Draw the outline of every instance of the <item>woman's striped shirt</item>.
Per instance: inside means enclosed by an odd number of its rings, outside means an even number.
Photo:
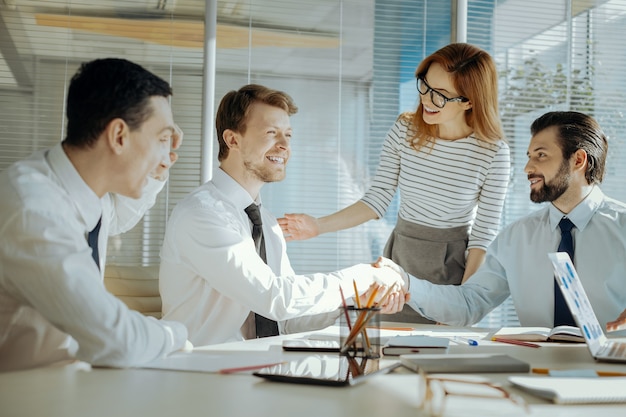
[[[435,228],[447,228],[470,225],[471,231],[468,247],[485,249],[495,237],[499,229],[502,210],[510,175],[510,151],[506,142],[501,140],[496,143],[481,141],[472,136],[453,141],[437,139],[432,146],[428,144],[418,152],[413,149],[407,139],[410,123],[400,118],[389,131],[384,142],[378,170],[371,186],[362,199],[382,219],[397,189],[401,190],[399,216],[407,221]]]

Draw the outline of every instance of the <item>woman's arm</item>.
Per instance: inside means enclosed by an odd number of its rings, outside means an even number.
[[[476,271],[480,267],[484,261],[486,253],[486,251],[482,249],[477,248],[473,248],[468,250],[468,255],[466,261],[466,265],[464,274],[462,279],[462,283],[465,283]]]
[[[279,218],[278,222],[284,234],[287,241],[302,240],[312,238],[324,233],[333,232],[357,226],[367,221],[378,218],[375,212],[363,202],[357,200],[357,202],[339,211],[327,216],[316,218],[306,214],[298,213],[285,214],[284,218]]]

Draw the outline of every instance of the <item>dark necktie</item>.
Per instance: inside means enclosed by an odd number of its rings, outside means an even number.
[[[92,249],[92,257],[99,269],[100,267],[99,260],[98,238],[101,225],[101,217],[97,224],[92,231],[89,232],[87,239],[88,244]]]
[[[576,326],[575,322],[562,293],[555,279],[554,282],[554,326],[565,325]],[[558,252],[567,252],[573,263],[574,257],[574,246],[571,231],[574,225],[567,217],[563,217],[559,223],[559,227],[561,230],[561,241],[558,248]]]
[[[262,225],[262,221],[259,207],[254,202],[244,210],[253,224],[252,235],[256,248],[257,252],[264,262],[267,262]],[[274,336],[279,334],[277,322],[255,313],[256,338],[263,337]]]

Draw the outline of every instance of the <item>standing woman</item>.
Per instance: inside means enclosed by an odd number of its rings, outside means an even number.
[[[497,235],[510,172],[510,151],[504,139],[498,113],[497,72],[493,58],[482,49],[466,43],[453,43],[438,50],[421,62],[415,73],[420,102],[416,111],[401,114],[386,136],[377,173],[370,188],[361,200],[335,213],[317,219],[305,214],[287,214],[278,221],[288,240],[300,240],[356,226],[370,220],[383,218],[398,187],[401,197],[397,223],[384,249],[384,256],[393,260],[413,276],[426,277],[434,283],[458,285],[468,279],[483,262],[486,248]],[[406,305],[403,311],[384,320],[431,323]]]

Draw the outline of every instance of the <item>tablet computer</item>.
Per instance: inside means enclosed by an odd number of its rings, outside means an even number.
[[[253,375],[273,381],[306,384],[333,386],[351,386],[363,382],[373,375],[386,373],[400,366],[397,362],[382,367],[378,359],[355,358],[337,355],[313,355],[297,360],[272,366],[256,371]]]

